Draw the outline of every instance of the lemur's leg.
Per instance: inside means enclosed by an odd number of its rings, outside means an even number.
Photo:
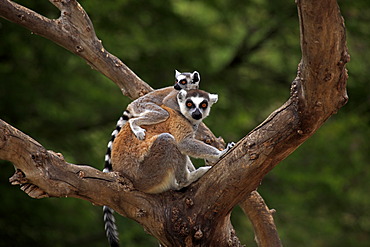
[[[187,183],[184,187],[188,186],[189,185],[197,180],[205,174],[211,167],[212,166],[203,166],[192,172],[191,171],[188,177],[188,185]]]
[[[171,189],[181,189],[186,184],[188,184],[188,167],[187,169],[188,160],[187,156],[182,154],[177,148],[177,144],[173,136],[167,133],[163,133],[155,137],[151,146],[146,154],[144,159],[140,166],[140,178],[135,178],[141,186],[141,188],[137,185],[138,189],[150,193],[159,193]],[[147,139],[146,142],[152,141],[151,139]]]
[[[189,172],[195,171],[196,169],[193,164],[189,156],[187,156],[187,168]]]
[[[159,106],[155,104],[151,104],[151,107],[146,106],[147,109],[152,108],[150,110],[146,110],[135,117],[130,119],[128,122],[129,122],[131,129],[135,135],[139,140],[144,140],[145,136],[145,129],[144,129],[139,126],[146,125],[151,125],[159,123],[164,121],[169,117],[169,113],[165,110]]]

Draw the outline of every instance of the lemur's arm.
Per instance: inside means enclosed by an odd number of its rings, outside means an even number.
[[[150,108],[150,109],[146,110],[134,118],[129,119],[128,121],[130,125],[131,129],[135,135],[139,140],[144,140],[145,138],[145,129],[144,129],[139,126],[146,125],[151,125],[159,123],[164,121],[169,117],[169,113],[158,105],[152,104]]]
[[[157,90],[139,98],[131,103],[127,108],[124,115],[126,115],[131,128],[136,137],[140,140],[144,140],[145,136],[145,130],[139,126],[146,125],[150,125],[159,123],[165,121],[169,116],[167,111],[159,106],[163,104],[163,100],[169,96],[169,95],[173,95],[175,98],[178,91],[171,87],[161,89]]]
[[[196,158],[205,159],[211,162],[215,162],[216,161],[227,152],[236,144],[232,143],[229,143],[225,149],[221,151],[212,146],[209,145],[205,143],[194,138],[185,138],[181,141],[178,143],[178,147],[181,153]]]

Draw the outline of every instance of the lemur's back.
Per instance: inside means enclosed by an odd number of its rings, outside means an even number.
[[[168,96],[172,91],[178,92],[178,90],[175,90],[173,86],[169,86],[171,87],[167,87],[155,90],[141,97],[134,101],[136,105],[141,104],[139,103],[144,103],[148,102],[160,105],[162,104],[164,98]],[[176,93],[175,96],[176,98]]]
[[[161,106],[170,113],[170,117],[165,121],[155,125],[141,126],[146,129],[146,134],[145,141],[138,140],[133,133],[129,125],[128,124],[124,125],[116,138],[113,145],[112,156],[112,164],[113,170],[121,173],[133,181],[134,187],[140,190],[145,191],[149,188],[165,186],[170,182],[165,179],[169,179],[170,175],[174,172],[170,169],[166,171],[151,166],[147,159],[161,159],[155,155],[161,156],[166,155],[175,155],[173,154],[168,154],[168,150],[166,150],[166,146],[163,146],[163,151],[153,154],[148,154],[148,151],[159,136],[165,133],[171,134],[174,138],[174,142],[184,139],[185,136],[192,135],[194,131],[192,126],[185,117],[178,112],[165,106]],[[144,159],[146,159],[145,165],[143,163]]]

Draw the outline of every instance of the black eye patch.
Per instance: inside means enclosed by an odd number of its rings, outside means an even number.
[[[207,101],[203,101],[202,103],[201,101],[200,108],[205,109],[208,107],[208,102]]]
[[[194,103],[190,100],[189,99],[186,103],[186,107],[190,108],[194,108],[195,107]]]

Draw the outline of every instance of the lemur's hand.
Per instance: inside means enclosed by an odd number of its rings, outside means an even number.
[[[146,130],[142,128],[138,127],[134,130],[133,131],[136,137],[140,140],[144,140],[145,138],[145,132]]]
[[[226,147],[221,153],[221,157],[220,158],[223,156],[232,149],[235,145],[235,143],[233,142],[229,142],[231,143],[228,143]]]
[[[225,149],[221,151],[218,157],[219,158],[211,159],[206,159],[205,161],[206,165],[211,165],[211,166],[218,162],[221,158],[235,146],[235,143],[233,142],[229,143],[228,143]]]

